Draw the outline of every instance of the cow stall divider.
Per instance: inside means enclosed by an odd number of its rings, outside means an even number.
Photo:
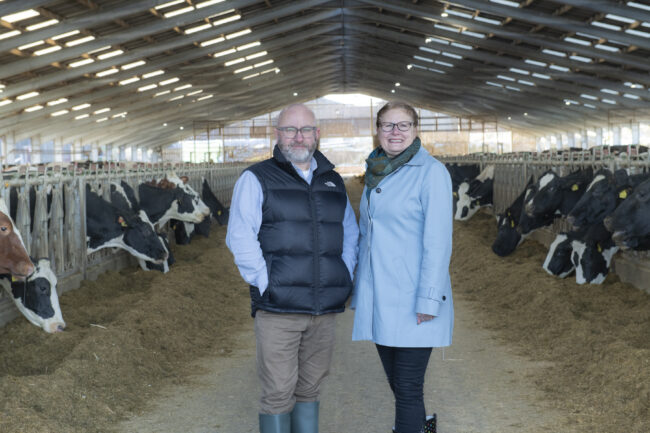
[[[0,197],[15,216],[14,223],[20,232],[27,251],[35,259],[48,257],[58,280],[57,290],[59,294],[78,287],[83,280],[93,280],[106,270],[117,270],[127,266],[137,266],[137,261],[125,251],[108,248],[86,255],[86,184],[110,202],[110,183],[124,181],[132,187],[139,201],[138,184],[156,179],[160,179],[173,172],[179,176],[187,176],[191,187],[200,194],[202,179],[206,179],[212,191],[225,206],[229,206],[234,185],[240,174],[250,164],[244,163],[174,163],[106,163],[60,165],[56,166],[18,166],[1,173]],[[13,302],[4,291],[0,291],[0,326],[20,315]],[[162,230],[169,233],[170,229],[167,225]],[[172,241],[174,236],[167,236]]]
[[[629,170],[631,174],[650,172],[650,153],[636,145],[616,146],[620,152],[616,154],[607,146],[581,150],[563,150],[543,152],[517,152],[505,154],[482,153],[454,156],[436,156],[437,159],[446,164],[457,164],[461,165],[478,164],[481,171],[490,164],[495,166],[493,186],[493,207],[484,210],[496,216],[506,210],[523,190],[531,174],[535,182],[546,170],[553,169],[559,176],[564,176],[574,171],[591,167],[595,173],[598,169],[607,168],[613,171],[624,168]],[[611,269],[618,275],[620,279],[650,293],[650,251],[620,251],[614,255]],[[571,225],[563,217],[558,219],[550,226],[535,230],[530,237],[548,247],[559,232],[570,231]]]

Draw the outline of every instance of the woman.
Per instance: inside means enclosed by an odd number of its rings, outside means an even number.
[[[377,112],[377,136],[380,145],[369,155],[360,209],[360,249],[352,305],[355,310],[353,340],[370,340],[374,342],[396,400],[394,432],[401,433],[435,432],[436,417],[427,420],[423,398],[424,377],[432,348],[451,345],[453,322],[453,306],[449,272],[449,265],[452,246],[452,193],[450,177],[446,168],[423,148],[418,137],[418,119],[416,111],[403,102],[389,102]]]

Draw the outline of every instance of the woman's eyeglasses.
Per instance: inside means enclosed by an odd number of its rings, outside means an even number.
[[[410,130],[413,124],[413,122],[408,122],[404,121],[404,122],[393,123],[387,122],[382,122],[380,123],[380,127],[383,132],[392,132],[395,127],[400,131],[405,132]]]

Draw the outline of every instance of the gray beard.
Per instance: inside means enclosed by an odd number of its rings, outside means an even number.
[[[306,163],[310,161],[318,145],[314,148],[314,151],[304,150],[296,150],[289,146],[285,149],[278,144],[279,149],[285,158],[289,161],[295,164],[299,164]]]

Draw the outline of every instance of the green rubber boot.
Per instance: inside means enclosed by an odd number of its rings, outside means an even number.
[[[293,410],[291,413],[291,433],[318,433],[319,408],[319,404],[318,400],[313,402],[296,402]]]
[[[284,414],[273,415],[265,414],[259,414],[259,421],[260,433],[291,433],[291,415],[288,413]]]

